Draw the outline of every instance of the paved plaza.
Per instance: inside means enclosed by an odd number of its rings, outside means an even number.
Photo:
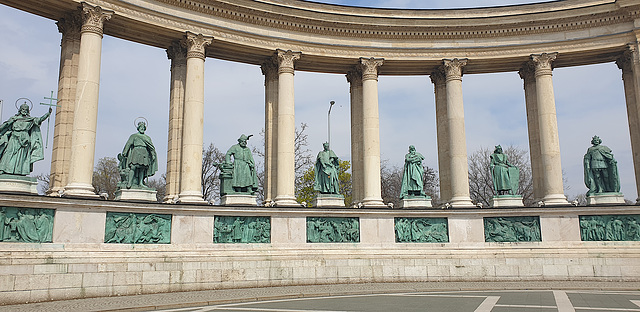
[[[640,311],[640,283],[636,282],[435,282],[431,283],[392,283],[320,285],[217,290],[85,299],[7,306],[0,306],[0,311],[156,311],[203,312],[207,311],[226,312],[236,311],[295,312],[328,312],[351,311],[384,312],[388,311],[473,312],[504,312],[557,311],[561,312],[580,311]]]

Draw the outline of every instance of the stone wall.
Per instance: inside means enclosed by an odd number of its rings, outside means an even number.
[[[10,195],[3,195],[0,199],[0,207],[18,207],[55,209],[53,243],[0,242],[0,303],[6,304],[86,297],[245,287],[314,284],[419,281],[588,280],[607,281],[640,281],[640,241],[581,241],[579,216],[606,215],[638,215],[638,206],[500,209],[414,210],[384,209],[339,209],[323,210],[304,208],[266,208],[147,204]],[[107,212],[122,212],[172,214],[170,244],[130,244],[104,243]],[[270,243],[214,243],[214,216],[254,216],[271,217]],[[518,242],[485,242],[483,218],[511,218],[523,216],[539,217],[540,241]],[[359,243],[307,243],[307,217],[355,218],[359,220]],[[395,218],[448,218],[448,242],[432,243],[396,243],[394,224]]]

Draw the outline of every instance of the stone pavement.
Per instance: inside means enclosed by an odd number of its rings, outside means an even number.
[[[0,306],[0,311],[142,311],[160,310],[169,311],[303,311],[321,311],[325,312],[344,311],[457,311],[497,312],[516,311],[557,311],[562,312],[585,311],[640,311],[640,282],[559,281],[555,282],[528,281],[524,282],[426,282],[349,284],[269,287],[260,288],[215,290],[83,299],[4,306]]]

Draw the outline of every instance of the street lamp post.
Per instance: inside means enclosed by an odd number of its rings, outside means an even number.
[[[328,140],[329,146],[331,146],[330,141],[330,116],[331,110],[333,106],[335,103],[335,101],[330,101],[330,107],[328,111]]]

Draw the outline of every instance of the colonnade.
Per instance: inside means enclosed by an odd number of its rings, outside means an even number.
[[[115,13],[83,2],[78,11],[60,20],[57,24],[62,35],[60,72],[58,93],[60,108],[56,114],[51,173],[51,193],[85,197],[95,196],[91,182],[94,162],[103,25]],[[204,203],[201,188],[203,133],[205,49],[213,43],[212,37],[186,32],[184,38],[175,41],[166,50],[171,63],[171,81],[167,162],[167,202]],[[265,77],[265,201],[273,201],[278,206],[297,206],[295,199],[294,139],[295,135],[294,76],[296,61],[305,56],[301,52],[279,49],[262,63],[261,69]],[[567,201],[564,195],[552,72],[557,53],[531,54],[519,73],[524,82],[529,141],[533,179],[534,197],[546,205],[565,205]],[[469,186],[462,85],[464,67],[473,59],[446,59],[429,74],[434,85],[441,198],[453,207],[473,207],[469,192]],[[367,207],[384,207],[381,195],[378,96],[378,69],[385,64],[383,58],[361,57],[346,74],[351,96],[351,140],[353,200]],[[640,60],[637,41],[617,61],[623,76],[637,185],[640,186]]]

